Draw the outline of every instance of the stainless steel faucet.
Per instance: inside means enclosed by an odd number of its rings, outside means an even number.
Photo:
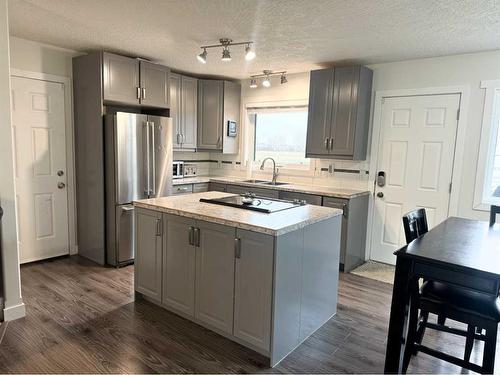
[[[262,162],[261,167],[260,165],[260,170],[264,170],[265,161],[270,160],[273,162],[273,169],[272,180],[272,184],[276,184],[276,180],[277,180],[279,174],[279,170],[276,166],[276,163],[274,159],[270,157],[266,157]]]

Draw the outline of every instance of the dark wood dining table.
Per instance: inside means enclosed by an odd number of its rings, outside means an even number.
[[[402,364],[405,341],[407,317],[407,312],[410,296],[410,280],[421,278],[445,282],[492,295],[498,295],[500,284],[500,224],[490,227],[488,222],[451,217],[426,233],[394,253],[397,257],[390,316],[384,373],[402,373]]]

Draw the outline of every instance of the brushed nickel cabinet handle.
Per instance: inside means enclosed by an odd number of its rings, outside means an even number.
[[[329,146],[329,137],[326,137],[324,143],[326,149],[328,150]]]
[[[333,143],[334,139],[332,138],[330,138],[330,143],[329,141],[330,147],[329,146],[330,150],[333,150]]]
[[[141,99],[141,88],[139,87],[136,88],[136,93],[137,99]]]
[[[190,245],[194,245],[194,227],[190,226],[189,229],[189,243]]]
[[[146,98],[146,89],[144,88],[142,88],[142,100],[145,100]]]
[[[240,259],[241,257],[241,240],[240,238],[236,238],[234,239],[235,249],[235,258]]]
[[[161,219],[156,219],[156,236],[161,236],[162,234],[161,221],[162,223]]]

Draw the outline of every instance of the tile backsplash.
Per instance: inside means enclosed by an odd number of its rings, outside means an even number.
[[[278,180],[292,183],[323,186],[330,186],[340,188],[362,190],[371,190],[373,186],[370,182],[368,173],[369,167],[369,161],[352,161],[317,159],[310,159],[313,164],[314,170],[289,170],[281,169]],[[174,152],[174,160],[183,160],[187,166],[196,170],[196,175],[203,176],[228,176],[240,178],[244,178],[271,179],[272,175],[269,164],[264,171],[260,171],[256,165],[252,166],[248,166],[242,165],[239,161],[229,160],[221,160],[220,156],[207,153]]]

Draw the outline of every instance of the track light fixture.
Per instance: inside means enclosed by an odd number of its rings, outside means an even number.
[[[271,85],[270,77],[272,76],[276,76],[280,75],[280,80],[281,84],[284,84],[288,82],[286,75],[287,72],[285,71],[274,72],[270,70],[263,70],[262,74],[253,75],[249,78],[251,78],[250,83],[250,88],[256,88],[257,86],[257,79],[262,78],[263,78],[262,82],[262,86],[266,88],[270,87]]]
[[[221,61],[231,61],[231,54],[229,48],[231,46],[242,45],[246,45],[245,50],[245,60],[249,61],[254,59],[256,55],[252,47],[253,41],[249,41],[233,43],[232,39],[224,38],[219,39],[220,44],[212,45],[201,46],[200,48],[204,51],[197,56],[198,61],[205,64],[207,60],[207,49],[212,48],[218,48],[222,47],[223,48],[222,52],[222,56]]]
[[[197,56],[198,61],[204,64],[206,64],[207,56],[207,52],[205,48],[203,51],[203,52],[198,55]]]

